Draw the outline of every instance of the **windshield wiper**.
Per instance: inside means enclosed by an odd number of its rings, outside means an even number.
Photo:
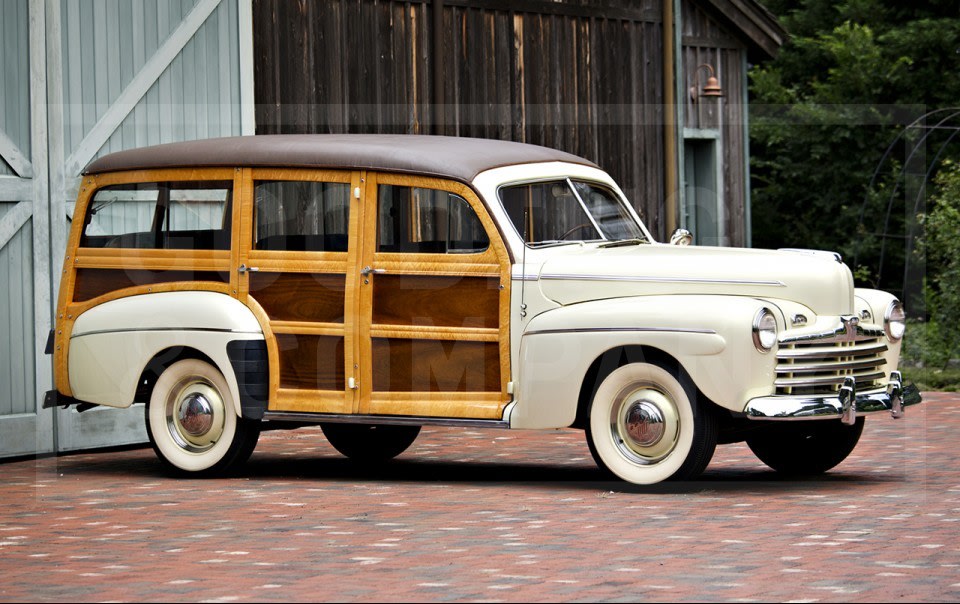
[[[609,248],[625,246],[644,244],[648,243],[646,239],[633,238],[631,239],[627,239],[615,241],[610,242],[599,245],[598,248]]]
[[[544,240],[542,241],[533,242],[526,244],[532,248],[539,248],[559,246],[565,245],[582,244],[582,240]]]

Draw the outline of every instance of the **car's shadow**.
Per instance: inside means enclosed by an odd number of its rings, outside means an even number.
[[[709,468],[698,479],[690,481],[669,481],[653,485],[633,485],[609,477],[598,468],[582,464],[571,468],[546,462],[541,463],[498,461],[453,461],[402,457],[377,466],[362,465],[341,457],[300,455],[296,457],[256,452],[248,462],[227,477],[197,481],[242,479],[247,486],[252,481],[301,480],[312,481],[446,484],[485,486],[515,486],[520,489],[564,489],[621,493],[672,494],[745,491],[774,493],[798,491],[808,492],[835,489],[839,486],[902,482],[902,477],[888,474],[859,473],[841,468],[819,476],[785,477],[766,469],[755,467],[733,468],[729,467]],[[68,456],[57,459],[58,472],[64,475],[94,474],[113,479],[142,477],[146,479],[166,478],[170,476],[153,454],[118,460],[106,455],[86,454],[78,457]],[[193,481],[188,475],[184,480]]]

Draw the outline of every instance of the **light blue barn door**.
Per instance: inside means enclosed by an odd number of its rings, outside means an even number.
[[[42,394],[36,385],[50,381],[50,359],[42,353],[51,318],[48,221],[46,197],[45,116],[31,110],[35,106],[43,107],[43,24],[30,22],[30,13],[39,3],[28,0],[4,0],[0,14],[0,51],[4,58],[0,63],[0,458],[48,452],[54,448],[53,415],[39,407]]]

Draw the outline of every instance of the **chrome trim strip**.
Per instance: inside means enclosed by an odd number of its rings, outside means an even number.
[[[805,387],[825,385],[834,385],[841,384],[848,378],[853,378],[862,381],[868,381],[882,379],[885,374],[882,370],[871,373],[864,373],[848,375],[839,375],[815,377],[783,378],[777,378],[773,384],[777,387]]]
[[[791,373],[795,374],[833,372],[836,371],[852,371],[870,369],[876,369],[886,363],[883,358],[874,357],[869,359],[856,361],[837,361],[809,364],[778,364],[776,368],[776,373]]]
[[[641,332],[648,333],[652,332],[667,333],[686,333],[693,334],[714,335],[718,334],[715,330],[703,329],[671,328],[631,328],[609,327],[599,327],[597,328],[580,328],[558,329],[550,329],[530,331],[523,333],[522,336],[531,335],[538,335],[562,333],[585,333],[598,332],[602,333],[615,332]]]
[[[287,421],[309,423],[345,423],[368,424],[432,426],[509,429],[510,425],[508,421],[471,419],[423,417],[415,416],[404,416],[333,414],[297,412],[268,412],[264,414],[263,420],[283,422]]]
[[[830,251],[819,250],[799,248],[778,248],[777,251],[797,253],[810,256],[818,257],[831,258],[838,263],[843,263],[842,257],[839,253]]]
[[[159,328],[129,328],[115,329],[97,330],[80,333],[72,333],[70,338],[92,335],[97,335],[111,333],[144,332],[161,332],[176,331],[232,333],[249,334],[257,334],[262,335],[261,331],[238,330],[218,328],[181,327]]]
[[[539,276],[535,275],[513,275],[511,280],[518,281],[539,281]]]
[[[848,418],[855,413],[859,414],[889,411],[896,419],[898,411],[902,416],[902,408],[922,403],[922,398],[917,388],[913,385],[902,387],[894,374],[890,384],[882,389],[869,391],[865,393],[847,392],[824,396],[779,395],[754,398],[748,402],[743,411],[747,418],[753,420],[795,421],[806,420],[840,419],[844,412],[844,399],[850,398],[848,409]]]
[[[820,342],[827,344],[842,342],[856,341],[863,339],[884,337],[885,333],[883,329],[871,326],[861,326],[857,317],[851,316],[849,317],[841,317],[841,324],[832,330],[810,334],[790,336],[785,334],[779,341],[779,345],[812,342]]]
[[[865,346],[856,345],[839,349],[829,344],[822,347],[813,348],[791,349],[779,349],[776,355],[778,359],[798,359],[843,356],[861,356],[880,355],[888,350],[887,344],[881,343],[876,343]]]
[[[569,280],[592,281],[623,281],[671,283],[709,284],[726,285],[760,285],[778,287],[787,286],[781,281],[742,280],[695,278],[636,276],[614,276],[590,274],[544,274],[539,277],[545,280]]]

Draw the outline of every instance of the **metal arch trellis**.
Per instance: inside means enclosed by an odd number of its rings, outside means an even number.
[[[925,196],[925,187],[947,148],[960,133],[960,107],[949,107],[930,111],[917,118],[903,129],[889,145],[877,165],[865,193],[858,218],[858,226],[862,233],[868,204],[878,178],[898,144],[910,133],[923,129],[923,134],[910,149],[887,200],[883,229],[880,235],[881,243],[877,272],[878,278],[883,272],[888,240],[897,236],[888,233],[894,203],[900,188],[900,183],[906,179],[909,167],[916,154],[923,148],[931,134],[938,131],[949,131],[950,135],[940,145],[932,160],[927,164],[923,180],[914,199],[912,215],[916,215]],[[906,293],[916,225],[912,223],[908,226],[901,293]],[[857,266],[860,250],[856,249],[853,266]],[[928,125],[928,121],[935,117],[940,120],[933,125]]]

